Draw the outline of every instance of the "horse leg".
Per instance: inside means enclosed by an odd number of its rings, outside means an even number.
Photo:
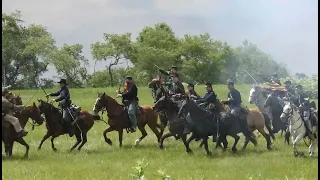
[[[315,153],[314,153],[317,142],[317,140],[315,139],[313,140],[312,140],[310,145],[309,148],[309,154],[310,158],[312,155],[313,157]]]
[[[297,143],[303,138],[304,134],[305,133],[302,133],[300,134],[296,137],[292,136],[292,143],[294,152],[294,156],[297,157],[299,155],[303,155],[303,152],[299,152],[297,148]]]
[[[142,126],[138,126],[138,128],[140,131],[142,135],[140,138],[136,139],[135,144],[135,145],[139,145],[139,144],[147,135],[147,133],[144,127],[144,125]]]
[[[23,138],[18,138],[16,141],[22,145],[26,147],[26,151],[24,157],[23,156],[24,159],[28,158],[29,149],[29,145],[27,144]]]
[[[236,146],[240,138],[237,134],[233,134],[235,135],[230,135],[235,139],[234,144],[232,147],[232,152],[236,152],[237,150]]]
[[[109,143],[107,144],[112,145],[112,141],[108,138],[106,137],[108,136],[106,136],[108,132],[110,132],[114,130],[114,128],[110,127],[106,129],[103,133],[104,138],[106,143]]]
[[[195,139],[196,139],[196,137],[194,133],[192,133],[191,137],[187,140],[186,145],[187,148],[190,149],[190,152],[192,152],[191,149],[189,147],[191,141]]]
[[[13,147],[14,143],[14,141],[13,141],[9,143],[9,156],[12,156]]]
[[[82,132],[82,142],[80,146],[79,146],[77,150],[80,151],[81,149],[84,145],[85,143],[86,145],[87,139],[87,132]]]
[[[208,136],[204,136],[206,137],[203,137],[203,141],[204,145],[207,155],[212,155],[212,152],[209,151],[208,144]]]
[[[193,152],[192,151],[189,147],[187,143],[187,134],[182,134],[184,135],[181,135],[182,140],[186,148],[186,152],[189,153]]]
[[[286,142],[289,146],[290,144],[289,140],[290,138],[290,133],[291,132],[287,131],[286,130],[284,138],[285,140],[285,144]]]
[[[53,151],[55,151],[56,153],[57,150],[54,145],[54,139],[60,135],[62,133],[56,133],[52,135],[51,138],[51,144]]]
[[[81,135],[79,131],[76,131],[75,134],[76,140],[77,140],[75,144],[74,144],[70,150],[70,152],[74,150],[82,141]]]
[[[174,135],[169,132],[165,134],[161,137],[159,145],[160,150],[161,149],[163,149],[163,143],[166,138],[173,136]]]
[[[123,130],[118,130],[118,134],[119,138],[118,136],[119,140],[119,146],[122,147],[123,135]]]
[[[267,148],[268,150],[272,150],[273,149],[269,146],[271,146],[271,142],[270,135],[265,132],[263,128],[258,129],[258,131],[265,137],[267,144]]]
[[[42,146],[42,144],[53,134],[48,131],[47,132],[42,139],[39,145],[38,150],[40,150]]]
[[[8,157],[9,157],[10,143],[9,142],[5,142],[5,156]]]
[[[162,133],[158,131],[158,129],[154,126],[148,125],[150,128],[154,133],[157,137],[157,138],[159,144],[163,131]]]

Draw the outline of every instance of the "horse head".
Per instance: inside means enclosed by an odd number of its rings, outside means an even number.
[[[33,121],[33,123],[37,123],[37,124],[41,125],[44,121],[43,117],[41,116],[41,112],[39,108],[37,107],[35,103],[32,104],[34,105],[29,106],[25,109],[28,114],[28,115]]]
[[[290,102],[285,103],[284,107],[283,108],[282,115],[281,113],[280,119],[284,122],[286,122],[294,116],[294,114],[298,113],[298,107],[296,107],[293,103],[289,101]]]
[[[153,109],[157,112],[159,112],[167,108],[170,103],[170,101],[172,101],[169,96],[168,97],[166,93],[165,95],[158,99],[155,103],[153,107]]]
[[[104,92],[105,93],[98,93],[98,96],[95,103],[93,108],[93,112],[94,112],[96,116],[97,114],[98,113],[104,109],[102,108],[106,108],[106,110],[108,113],[109,114],[110,112],[117,111],[115,112],[121,111],[119,110],[124,108],[113,98],[108,95]],[[115,109],[118,108],[120,109]]]
[[[254,84],[250,90],[249,94],[249,98],[248,102],[251,104],[254,104],[257,100],[258,99],[261,88],[259,85],[255,84]]]

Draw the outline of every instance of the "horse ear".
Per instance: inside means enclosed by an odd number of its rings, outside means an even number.
[[[105,96],[106,95],[105,92],[101,95]]]
[[[35,101],[34,103],[33,101],[33,106],[36,107]]]
[[[42,102],[40,101],[42,100],[38,99],[37,98],[38,102]]]

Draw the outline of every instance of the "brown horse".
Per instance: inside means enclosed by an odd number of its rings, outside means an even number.
[[[42,100],[38,100],[39,102],[39,108],[41,112],[45,115],[47,132],[44,136],[38,148],[40,150],[42,145],[44,141],[51,137],[51,145],[53,150],[57,152],[57,150],[54,145],[54,139],[59,136],[67,133],[65,128],[66,126],[63,121],[62,118],[62,114],[59,110],[59,109],[55,107],[51,104]],[[87,133],[92,127],[94,123],[94,120],[92,115],[88,112],[84,110],[82,110],[76,114],[75,119],[76,123],[73,124],[73,129],[75,133],[75,136],[77,140],[76,142],[70,150],[70,151],[74,150],[81,142],[81,144],[78,148],[79,152],[80,151],[82,147],[87,141]]]
[[[129,117],[127,111],[124,106],[119,104],[116,100],[104,93],[101,94],[98,94],[95,105],[93,110],[96,114],[105,108],[107,112],[108,117],[108,121],[109,127],[105,130],[103,134],[105,141],[110,145],[112,145],[112,141],[107,137],[107,133],[113,131],[118,131],[120,147],[122,146],[123,129],[129,129],[131,125],[130,124]],[[136,144],[140,143],[147,135],[145,128],[146,123],[155,134],[157,137],[159,143],[161,135],[157,128],[160,128],[160,125],[157,124],[158,114],[153,110],[151,106],[143,105],[145,106],[140,107],[140,113],[138,114],[137,123],[138,128],[142,134],[140,138],[136,140]]]
[[[2,141],[4,142],[5,146],[5,150],[6,156],[11,156],[12,154],[13,144],[15,141],[26,147],[26,151],[24,157],[24,158],[28,158],[29,146],[22,137],[18,137],[16,132],[13,127],[9,122],[2,120]],[[44,120],[41,116],[40,111],[34,102],[33,105],[25,108],[21,111],[14,114],[14,116],[18,118],[22,127],[23,128],[24,128],[29,118],[31,118],[33,122],[32,123],[33,125],[37,123],[37,124],[41,125],[42,124]]]

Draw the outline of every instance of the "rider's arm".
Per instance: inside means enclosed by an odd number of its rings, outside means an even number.
[[[64,100],[68,97],[69,93],[66,89],[64,89],[60,91],[60,96],[56,99],[54,100],[57,102]]]
[[[196,101],[197,104],[201,103],[208,102],[208,101],[211,97],[212,95],[213,97],[213,93],[210,94],[204,98],[201,98],[197,100]]]
[[[158,69],[158,71],[164,75],[169,76],[171,74],[169,72],[162,69]]]
[[[58,91],[53,93],[50,93],[47,95],[52,96],[59,96],[61,91],[61,90]]]
[[[133,96],[134,94],[137,90],[137,89],[136,85],[131,85],[128,90],[128,91],[123,93],[122,96],[123,98],[127,98]]]

